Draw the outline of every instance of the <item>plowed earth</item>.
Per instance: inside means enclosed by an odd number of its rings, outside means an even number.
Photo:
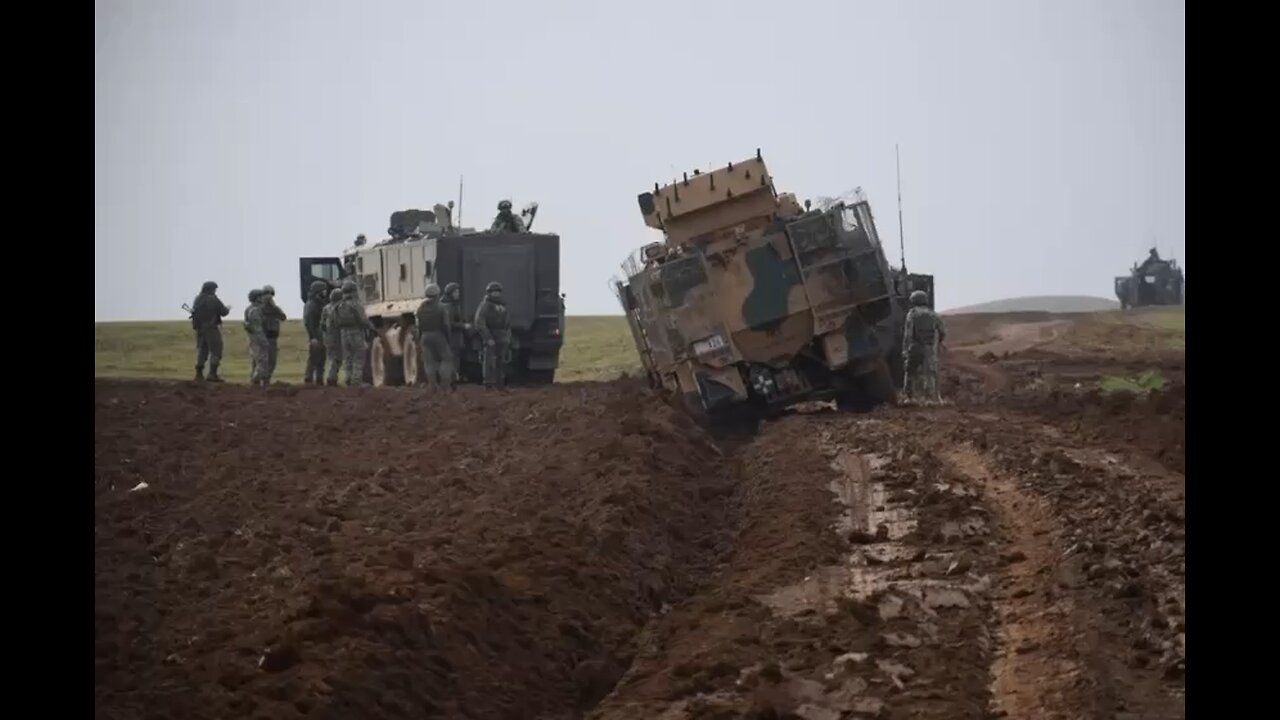
[[[495,394],[464,388],[446,399],[411,390],[268,388],[98,381],[95,394],[95,687],[99,718],[787,718],[1184,717],[1184,390],[1178,373],[1172,388],[1142,400],[1071,391],[1083,361],[1024,346],[994,360],[958,351],[943,357],[954,406],[886,408],[862,417],[818,410],[769,422],[752,438],[713,439],[631,381],[573,384]],[[1008,341],[1019,333],[984,330],[972,344]]]

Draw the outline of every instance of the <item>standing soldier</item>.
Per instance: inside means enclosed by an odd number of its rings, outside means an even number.
[[[471,329],[471,324],[466,321],[466,316],[462,306],[460,284],[453,282],[447,284],[444,290],[442,303],[449,326],[449,341],[453,364],[454,375],[453,379],[456,383],[460,377],[460,372],[466,340],[466,335]]]
[[[418,331],[421,339],[424,367],[426,372],[428,386],[433,389],[452,390],[454,371],[450,339],[450,330],[446,306],[440,302],[441,291],[437,285],[429,284],[425,291],[425,300],[421,303],[416,312]]]
[[[928,298],[925,292],[917,290],[910,294],[911,307],[906,315],[904,334],[904,363],[906,370],[904,385],[908,399],[924,402],[941,403],[938,387],[938,348],[945,338],[945,329],[940,316],[928,307]]]
[[[304,376],[304,384],[322,384],[325,367],[325,357],[326,353],[321,326],[321,315],[328,302],[328,284],[322,280],[315,280],[309,288],[309,298],[304,308],[303,318],[309,341],[308,358]]]
[[[261,290],[257,290],[250,293],[251,303],[245,313],[245,328],[249,338],[249,344],[251,375],[250,380],[252,385],[265,387],[268,383],[267,376],[269,357],[269,344],[264,327],[264,310]]]
[[[502,388],[505,384],[505,365],[509,361],[510,327],[508,315],[502,295],[503,287],[496,281],[487,284],[485,298],[479,305],[476,312],[474,325],[484,342],[483,355],[484,385],[489,388]]]
[[[244,317],[244,326],[250,341],[250,375],[251,383],[256,384],[257,371],[253,346],[253,333],[250,327],[250,313],[260,302],[261,293],[260,289],[255,288],[250,290],[248,294],[249,303],[245,310]]]
[[[336,386],[339,369],[343,360],[340,330],[333,318],[333,310],[343,298],[343,290],[334,288],[329,294],[329,302],[322,310],[320,323],[322,336],[329,364],[329,369],[326,381],[327,386]]]
[[[276,369],[278,358],[278,342],[281,322],[288,319],[283,311],[274,301],[274,287],[266,284],[262,289],[261,305],[262,309],[264,333],[268,342],[268,361],[265,373],[266,384],[270,383]]]
[[[362,384],[366,349],[365,337],[367,332],[376,330],[368,318],[358,296],[357,285],[349,280],[343,283],[343,298],[333,310],[333,321],[340,331],[343,360],[346,374],[346,384],[350,386]]]
[[[222,318],[229,314],[230,309],[222,303],[216,294],[218,286],[216,282],[206,280],[192,304],[191,311],[192,326],[196,335],[196,351],[195,380],[205,380],[204,367],[207,359],[210,367],[208,382],[222,382],[222,378],[217,374],[223,351],[223,341],[220,328]]]

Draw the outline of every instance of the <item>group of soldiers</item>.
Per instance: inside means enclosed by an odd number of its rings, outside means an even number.
[[[490,282],[471,322],[467,322],[462,306],[460,285],[450,282],[442,292],[436,284],[429,285],[415,315],[428,387],[449,391],[458,379],[458,368],[468,333],[474,331],[481,337],[484,383],[488,388],[505,386],[505,366],[510,360],[510,324],[500,282]],[[381,334],[367,316],[353,280],[346,280],[340,289],[331,289],[327,282],[318,280],[311,284],[302,316],[309,344],[304,380],[306,384],[337,386],[340,367],[344,369],[347,386],[362,384],[368,336]],[[249,304],[244,313],[244,328],[249,339],[250,383],[256,386],[269,386],[276,369],[281,322],[288,318],[275,301],[275,289],[269,285],[248,292]],[[205,282],[191,307],[191,322],[196,335],[195,380],[223,382],[218,372],[223,354],[222,320],[231,310],[217,296],[217,282]]]

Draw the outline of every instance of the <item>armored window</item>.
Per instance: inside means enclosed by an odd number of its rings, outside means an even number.
[[[400,275],[399,279],[402,282],[407,280],[407,265],[402,263],[399,267],[400,269]]]
[[[433,265],[432,261],[425,261],[425,277],[429,279],[433,277]]]
[[[356,264],[357,272],[363,274],[363,257],[357,257]]]
[[[841,227],[846,232],[853,232],[859,229],[860,222],[855,208],[846,206],[841,210]]]
[[[669,307],[679,307],[684,304],[687,293],[708,281],[700,256],[691,255],[665,264],[662,269],[662,284]]]

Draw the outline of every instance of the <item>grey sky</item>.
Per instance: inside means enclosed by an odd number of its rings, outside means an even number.
[[[1086,294],[1111,297],[1112,276],[1124,272],[1156,238],[1162,253],[1185,258],[1185,9],[1177,0],[912,0],[801,2],[674,0],[616,3],[587,0],[416,2],[405,0],[97,0],[95,28],[95,303],[97,320],[177,318],[206,278],[219,281],[223,299],[242,309],[248,288],[273,283],[287,311],[299,312],[297,256],[338,254],[359,231],[381,239],[391,211],[456,198],[459,175],[466,175],[463,223],[487,224],[499,199],[541,203],[537,226],[562,235],[562,282],[571,314],[618,313],[607,283],[628,251],[658,237],[642,224],[635,195],[683,170],[735,161],[761,148],[779,187],[810,198],[864,187],[896,263],[894,143],[901,143],[908,266],[935,275],[942,309],[1021,294]]]

